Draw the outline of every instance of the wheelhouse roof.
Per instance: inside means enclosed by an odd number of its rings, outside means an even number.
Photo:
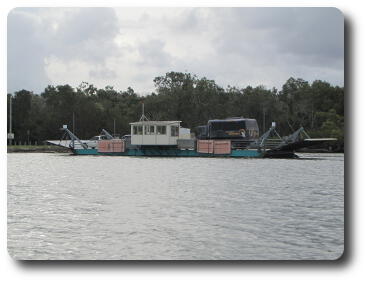
[[[217,122],[230,122],[247,121],[252,121],[257,119],[249,118],[228,118],[226,119],[217,119],[209,120],[208,123]]]
[[[128,123],[131,125],[168,125],[181,123],[183,121],[138,121],[140,122],[136,122]]]

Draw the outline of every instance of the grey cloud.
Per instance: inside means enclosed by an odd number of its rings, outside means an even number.
[[[91,70],[89,73],[90,77],[98,79],[113,79],[117,77],[117,75],[115,71],[107,69],[104,69],[100,70]]]
[[[114,10],[111,8],[82,8],[78,10],[78,12],[68,17],[67,15],[65,20],[60,22],[57,30],[53,35],[56,44],[53,45],[53,52],[57,53],[57,56],[66,57],[64,58],[77,57],[89,61],[102,62],[107,56],[118,55],[120,50],[115,44],[113,40],[115,36],[119,31],[118,20]]]
[[[301,77],[307,80],[323,79],[335,84],[344,85],[344,26],[343,15],[335,8],[173,8],[173,17],[169,9],[165,9],[156,14],[157,8],[147,8],[140,15],[137,8],[125,8],[121,14],[110,8],[80,8],[76,9],[42,8],[13,9],[8,18],[8,90],[12,91],[24,88],[37,91],[50,83],[45,73],[45,57],[54,56],[64,64],[75,60],[82,61],[89,72],[89,76],[98,80],[109,79],[111,83],[119,84],[118,78],[131,69],[126,83],[137,89],[152,85],[153,77],[170,71],[187,71],[216,80],[221,86],[232,85],[262,84],[279,87],[291,76]],[[178,48],[175,55],[175,39],[186,40],[191,53],[187,54]],[[118,47],[113,40],[118,35],[123,47]],[[121,70],[114,62],[128,63]],[[57,17],[45,16],[46,11],[56,13]],[[137,16],[123,18],[131,11]],[[116,70],[111,69],[115,64]]]
[[[343,31],[344,21],[343,16],[336,8],[226,8],[226,9],[212,9],[213,16],[219,20],[216,26],[218,30],[217,36],[211,41],[217,53],[218,67],[220,62],[224,62],[223,68],[226,69],[226,64],[230,64],[232,58],[236,58],[232,63],[233,70],[237,70],[249,78],[256,74],[258,78],[264,77],[264,84],[268,85],[275,84],[278,88],[282,82],[276,82],[279,78],[279,74],[283,74],[284,80],[288,77],[297,75],[309,80],[318,79],[325,79],[334,84],[344,85],[343,77],[344,73],[343,69],[344,63],[344,35]]]
[[[150,65],[156,67],[160,67],[164,66],[169,68],[170,67],[172,58],[171,55],[164,51],[164,45],[165,45],[163,41],[156,39],[155,40],[151,40],[143,42],[138,46],[138,50],[141,57],[141,59],[140,64],[145,65]]]
[[[68,17],[68,19],[60,23],[60,27],[56,35],[61,38],[64,43],[69,44],[73,44],[84,41],[89,40],[94,40],[98,41],[103,40],[108,40],[112,37],[117,33],[119,29],[117,21],[117,17],[113,9],[107,8],[82,8],[75,14],[71,17]]]
[[[121,50],[116,45],[113,40],[119,29],[117,16],[112,8],[84,8],[68,10],[64,10],[56,8],[16,8],[9,13],[8,18],[8,91],[12,92],[21,88],[27,88],[39,92],[50,83],[45,72],[45,58],[52,55],[67,62],[75,59],[85,61],[91,64],[98,65],[103,65],[106,58],[110,56],[118,56]],[[47,12],[53,12],[56,10],[64,15],[56,18],[50,17],[42,17],[41,14]],[[57,28],[52,27],[57,24]]]
[[[290,29],[288,32],[280,38],[284,39],[283,44],[278,46],[280,51],[289,52],[296,54],[316,55],[320,57],[343,58],[344,54],[344,19],[340,11],[334,8],[306,8],[297,11],[293,26],[289,21]],[[278,31],[276,35],[281,36],[281,31]]]
[[[7,76],[8,92],[11,92],[19,90],[23,88],[29,90],[40,91],[50,83],[44,71],[44,57],[46,49],[43,43],[41,34],[38,32],[40,25],[34,17],[25,13],[17,9],[11,12],[8,16],[8,27],[7,50],[8,54],[7,59]]]
[[[185,9],[180,13],[179,17],[176,18],[174,23],[173,23],[175,27],[178,31],[187,32],[193,32],[191,31],[196,30],[200,27],[201,29],[203,24],[201,15],[200,14],[200,9],[196,8],[188,8],[190,9]]]
[[[302,56],[306,55],[313,60],[312,64],[324,64],[327,59],[331,64],[333,60],[343,59],[344,46],[343,21],[343,16],[336,8],[237,8],[227,10],[223,21],[227,22],[214,42],[222,52],[230,52],[254,55],[271,59],[272,57],[284,54],[291,54],[297,56]],[[231,20],[226,20],[227,16]]]

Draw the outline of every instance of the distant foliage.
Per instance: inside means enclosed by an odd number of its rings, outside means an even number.
[[[116,134],[128,134],[130,130],[129,122],[137,121],[141,114],[141,104],[144,100],[146,116],[153,120],[181,120],[184,127],[192,128],[205,124],[210,119],[244,116],[257,119],[259,125],[262,132],[270,127],[272,121],[276,121],[278,131],[283,135],[287,135],[298,128],[303,126],[311,137],[334,137],[338,138],[337,148],[343,149],[344,143],[344,87],[332,86],[327,82],[317,80],[311,83],[301,79],[289,78],[280,91],[274,88],[270,90],[262,86],[254,87],[249,86],[242,89],[229,86],[225,89],[219,86],[215,82],[204,77],[200,78],[189,73],[170,72],[163,76],[158,76],[154,80],[156,91],[144,97],[139,97],[130,86],[126,91],[117,91],[111,86],[107,86],[103,89],[98,89],[91,84],[84,82],[75,89],[68,85],[49,86],[39,95],[26,90],[15,92],[13,96],[13,129],[16,139],[24,141],[29,136],[30,140],[41,142],[47,139],[59,139],[61,134],[59,128],[65,123],[72,129],[73,112],[75,116],[75,134],[83,139],[87,139],[97,134],[104,128],[112,132],[115,119]],[[8,93],[8,108],[10,99]]]

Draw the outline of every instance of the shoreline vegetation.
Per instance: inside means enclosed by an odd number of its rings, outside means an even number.
[[[276,122],[277,132],[282,136],[287,136],[302,126],[312,138],[336,138],[337,142],[332,145],[334,151],[344,151],[344,87],[334,86],[325,81],[317,80],[309,82],[299,78],[289,78],[280,89],[270,88],[260,85],[255,87],[249,86],[242,88],[231,86],[224,87],[220,86],[214,81],[204,77],[200,78],[189,73],[171,72],[154,78],[155,91],[145,95],[137,94],[130,86],[125,91],[115,90],[113,86],[98,88],[86,82],[82,82],[78,87],[74,88],[67,84],[54,86],[50,85],[45,88],[43,92],[37,93],[23,89],[8,95],[8,122],[10,115],[10,101],[12,106],[12,131],[14,135],[13,143],[19,144],[25,141],[32,144],[36,143],[40,145],[46,140],[59,140],[62,134],[60,128],[66,124],[80,139],[87,140],[100,133],[101,129],[105,129],[114,134],[123,135],[130,133],[130,122],[138,121],[141,115],[142,102],[144,102],[146,116],[151,120],[178,120],[182,121],[181,125],[194,131],[197,126],[204,125],[211,119],[222,119],[230,117],[245,117],[257,119],[261,134],[268,130],[272,122]]]
[[[21,153],[19,152],[26,153],[71,153],[71,150],[67,148],[58,146],[50,145],[8,145],[7,148],[7,153]]]

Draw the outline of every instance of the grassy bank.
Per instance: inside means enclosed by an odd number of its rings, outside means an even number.
[[[9,153],[20,152],[63,152],[70,152],[70,150],[69,149],[57,146],[49,145],[15,145],[9,146],[8,144],[7,148],[7,152]]]

